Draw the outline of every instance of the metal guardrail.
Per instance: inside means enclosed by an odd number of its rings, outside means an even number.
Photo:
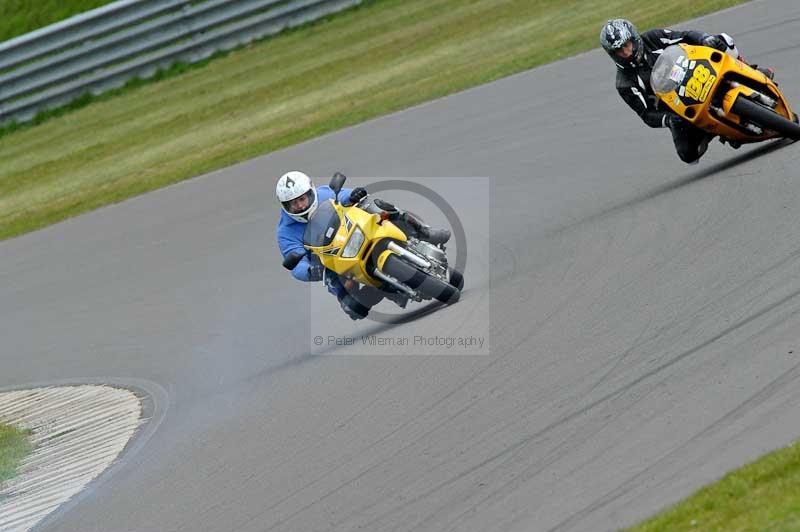
[[[179,61],[191,63],[205,59],[215,52],[227,50],[360,4],[361,0],[187,0],[121,0],[10,40],[0,44],[0,123],[30,121],[39,111],[62,106],[88,92],[98,94],[121,86],[134,77],[146,78]]]

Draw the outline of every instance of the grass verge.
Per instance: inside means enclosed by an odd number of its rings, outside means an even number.
[[[631,0],[369,0],[360,7],[231,53],[197,69],[131,90],[0,138],[0,239],[25,233],[92,209],[303,141],[329,132],[596,47],[601,23],[610,17],[626,15],[643,28],[664,25],[736,4],[743,0],[676,0],[666,3]],[[609,91],[613,91],[613,68],[609,60]]]
[[[628,532],[673,531],[695,530],[712,531],[779,531],[800,530],[800,442],[786,448],[775,451],[727,475],[719,481],[702,489],[673,507],[635,527],[628,529]]]
[[[4,41],[83,12],[108,4],[115,0],[0,0],[0,41]]]
[[[13,477],[20,462],[33,449],[27,438],[27,432],[19,430],[9,425],[0,424],[0,484]]]

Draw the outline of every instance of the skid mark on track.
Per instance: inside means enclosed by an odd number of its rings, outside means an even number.
[[[385,512],[366,524],[367,529],[389,516],[426,499],[442,489],[450,487],[489,465],[502,460],[502,462],[492,468],[487,474],[502,468],[505,464],[514,459],[517,453],[532,442],[538,441],[554,430],[562,427],[578,419],[597,408],[629,392],[635,388],[685,359],[720,340],[735,331],[785,304],[800,295],[800,289],[740,321],[711,338],[689,350],[656,367],[616,390],[611,392],[564,417],[523,438],[516,443],[478,463],[406,501],[401,505]],[[498,489],[503,489],[513,482],[518,482],[518,477],[502,484]],[[558,451],[557,456],[563,456],[567,451]],[[549,459],[547,463],[553,463]]]
[[[799,290],[768,306],[727,328],[718,334],[704,342],[646,373],[623,387],[606,395],[564,418],[558,420],[501,452],[483,461],[466,471],[440,484],[412,499],[407,501],[401,507],[395,508],[367,524],[372,525],[405,507],[410,506],[430,496],[441,489],[452,485],[499,459],[504,458],[503,463],[492,469],[489,473],[504,466],[508,462],[514,458],[518,452],[528,444],[544,437],[550,432],[625,394],[640,384],[659,374],[663,371],[718,341],[731,333],[752,322],[790,301],[800,295]],[[550,456],[539,467],[540,471],[568,453],[569,449],[562,447]],[[796,253],[767,271],[775,270],[780,264],[786,264]]]
[[[590,395],[600,386],[619,368],[620,364],[639,348],[648,342],[653,337],[650,337],[644,340],[642,339],[649,330],[653,320],[652,316],[642,328],[638,336],[626,350],[621,354],[615,357],[609,368],[604,372],[588,390],[585,395]]]
[[[797,381],[800,380],[800,363],[798,363],[759,390],[723,416],[657,461],[624,482],[616,489],[608,493],[585,508],[548,530],[555,532],[567,529],[596,511],[625,495],[639,486],[640,481],[649,478],[659,469],[685,455],[687,449],[699,442],[719,432],[742,418],[750,411],[762,405],[789,386],[796,388]]]
[[[792,385],[800,378],[800,364],[797,364],[769,383],[756,393],[752,395],[735,408],[663,458],[627,481],[619,489],[604,497],[583,511],[570,517],[552,530],[558,530],[569,527],[593,512],[613,502],[636,487],[633,483],[640,478],[650,478],[650,473],[664,465],[669,460],[682,455],[695,443],[728,427],[743,417],[751,410],[763,404],[783,390],[792,389]],[[542,460],[538,460],[536,465],[527,469],[499,487],[493,493],[470,505],[471,509],[461,515],[465,516],[473,509],[490,501],[499,499],[502,495],[542,472],[548,467],[565,456],[575,448],[583,444],[589,438],[584,434],[579,437],[565,437],[562,444],[548,453]],[[800,311],[796,311],[784,316],[780,316],[751,336],[747,340],[763,335],[800,315]],[[607,416],[591,430],[593,434],[605,429],[615,416]],[[514,456],[512,455],[503,462],[510,463]],[[581,465],[576,465],[570,472],[580,469]],[[586,460],[587,464],[597,458],[593,457]],[[651,386],[646,396],[656,387]],[[627,485],[629,489],[622,489]],[[758,316],[764,315],[761,311]]]
[[[685,455],[687,450],[700,441],[725,429],[741,419],[754,409],[762,405],[783,391],[795,389],[796,381],[800,380],[800,362],[773,380],[733,409],[662,458],[627,480],[616,489],[597,500],[583,510],[569,517],[549,530],[564,530],[581,521],[594,512],[610,504],[639,486],[637,481],[652,478],[653,472]],[[512,478],[496,487],[492,492],[477,500],[469,502],[469,508],[448,521],[449,525],[446,531],[457,530],[462,522],[479,508],[487,506],[497,501],[566,456],[575,449],[585,444],[592,437],[585,434],[576,434],[580,427],[575,429],[574,434],[563,435],[562,442],[549,451],[532,466],[519,473],[515,472]],[[505,458],[502,464],[485,473],[481,478],[486,480],[486,484],[494,484],[487,478],[503,467],[512,465],[518,452]],[[599,422],[594,422],[590,433],[595,434],[605,429],[616,416],[608,415]],[[799,310],[768,325],[759,335],[800,314]],[[422,530],[435,519],[437,511],[413,528]],[[526,517],[519,517],[510,521],[511,525],[523,521]],[[579,464],[569,470],[567,475],[581,468],[584,464]],[[585,463],[590,463],[597,459],[597,455],[586,459]],[[795,396],[782,402],[797,401]],[[753,427],[746,427],[739,432],[745,432]],[[645,395],[649,394],[653,387]]]

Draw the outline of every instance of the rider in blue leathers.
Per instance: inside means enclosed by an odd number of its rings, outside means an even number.
[[[287,213],[282,211],[276,232],[278,244],[281,252],[284,257],[293,251],[306,253],[303,243],[303,236],[306,225],[293,219]],[[312,264],[313,255],[307,254],[291,272],[292,276],[299,281],[317,281],[321,278],[317,272],[318,263]],[[323,202],[333,198],[335,193],[329,186],[318,186],[316,190],[318,201]],[[338,195],[339,202],[345,204],[349,203],[352,189],[343,188]]]
[[[308,176],[300,172],[289,172],[280,178],[276,187],[276,193],[283,209],[276,230],[278,246],[284,258],[294,250],[305,255],[290,273],[298,281],[313,282],[325,279],[329,292],[336,296],[345,312],[353,319],[366,317],[365,309],[349,294],[336,274],[324,275],[324,268],[315,256],[307,253],[303,245],[303,236],[308,220],[315,212],[319,202],[334,198],[334,191],[328,186],[315,187]],[[351,202],[352,189],[344,188],[338,194],[339,202],[346,204]]]
[[[278,246],[284,258],[294,250],[305,255],[290,273],[294,278],[301,281],[310,282],[324,280],[329,292],[335,295],[346,314],[354,320],[365,318],[371,307],[378,303],[383,297],[379,291],[368,287],[348,290],[334,272],[325,270],[317,257],[307,253],[303,245],[303,237],[306,225],[316,210],[319,203],[334,198],[334,191],[328,186],[315,187],[308,175],[297,171],[292,171],[283,175],[276,184],[276,195],[281,205],[282,210],[276,231]],[[404,224],[420,238],[435,244],[446,242],[451,235],[448,229],[433,229],[423,224],[406,213],[402,213],[389,204],[386,204],[394,213],[399,222]],[[343,189],[339,192],[338,201],[345,205],[352,205],[359,202],[368,195],[363,186],[350,189]]]

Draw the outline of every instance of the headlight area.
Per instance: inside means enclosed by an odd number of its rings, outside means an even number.
[[[356,227],[344,248],[342,252],[342,258],[352,258],[356,256],[364,243],[365,238],[364,234],[360,228]]]

